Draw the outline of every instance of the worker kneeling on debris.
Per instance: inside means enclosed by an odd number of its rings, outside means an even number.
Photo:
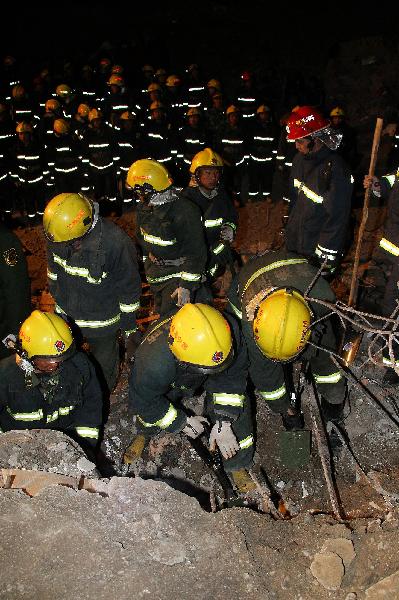
[[[35,310],[22,324],[17,338],[11,334],[2,342],[14,349],[17,353],[0,361],[0,431],[49,428],[62,431],[78,441],[84,449],[92,449],[97,445],[102,418],[102,393],[93,367],[86,354],[76,351],[73,337],[69,327],[62,317],[52,313]]]
[[[321,276],[320,271],[303,257],[283,250],[269,252],[246,263],[233,281],[228,295],[231,308],[241,320],[250,362],[250,376],[255,386],[258,400],[266,403],[271,410],[282,415],[283,424],[287,430],[300,429],[304,427],[303,414],[294,399],[295,395],[288,365],[293,362],[302,360],[308,365],[320,396],[324,417],[328,420],[340,421],[343,411],[346,387],[344,378],[330,357],[330,352],[336,352],[337,342],[329,309],[317,303],[317,299],[330,303],[335,303],[335,294],[326,280]]]
[[[181,432],[193,439],[202,435],[209,421],[212,426],[209,437],[210,450],[218,448],[223,458],[224,468],[228,471],[234,471],[249,467],[253,459],[254,443],[250,405],[246,392],[248,362],[246,348],[237,323],[233,317],[223,314],[209,305],[188,303],[171,316],[154,325],[144,339],[136,353],[134,365],[130,376],[129,403],[137,417],[137,423],[149,436],[164,431],[175,433]],[[184,398],[190,398],[202,390],[206,392],[203,416],[189,415],[179,402]]]

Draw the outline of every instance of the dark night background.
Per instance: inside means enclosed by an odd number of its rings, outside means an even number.
[[[0,43],[3,55],[9,54],[32,61],[81,57],[94,58],[105,42],[118,46],[115,59],[127,59],[139,66],[146,62],[169,69],[179,70],[196,61],[214,75],[223,70],[226,78],[229,70],[263,66],[267,68],[287,67],[320,70],[341,41],[383,34],[393,44],[397,44],[399,33],[399,11],[394,4],[378,3],[366,9],[362,3],[296,3],[292,6],[278,2],[270,3],[258,0],[231,2],[226,0],[210,1],[193,0],[189,2],[109,2],[85,3],[69,2],[33,3],[13,9],[11,3],[2,12],[2,29]]]

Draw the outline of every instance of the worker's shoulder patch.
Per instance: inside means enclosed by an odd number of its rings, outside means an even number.
[[[9,248],[3,252],[3,257],[4,261],[7,266],[11,267],[15,266],[18,262],[19,258],[18,251],[14,248]]]

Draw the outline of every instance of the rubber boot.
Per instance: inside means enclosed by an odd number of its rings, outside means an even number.
[[[290,407],[288,410],[294,414],[289,414],[288,411],[282,415],[282,420],[284,428],[288,431],[296,430],[300,430],[304,428],[304,417],[302,412]]]
[[[399,376],[393,368],[387,368],[382,380],[383,385],[398,386],[399,384]]]

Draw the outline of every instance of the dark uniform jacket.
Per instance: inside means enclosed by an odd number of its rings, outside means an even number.
[[[28,387],[25,382],[25,374],[17,363],[14,355],[0,361],[0,428],[2,432],[19,429],[46,428],[60,430],[72,435],[94,446],[98,440],[102,417],[102,393],[94,369],[86,355],[79,352],[61,364],[54,374],[33,375],[32,387]]]
[[[235,358],[227,369],[218,374],[207,375],[189,373],[175,358],[168,345],[169,328],[173,315],[152,327],[137,351],[129,383],[129,405],[138,417],[140,424],[151,432],[160,429],[178,433],[186,425],[186,413],[173,403],[174,398],[189,397],[202,386],[210,398],[216,418],[234,422],[238,419],[244,410],[248,363],[246,349],[238,325],[234,319],[227,315],[233,334]]]
[[[4,225],[0,224],[0,358],[8,356],[9,352],[1,342],[9,333],[16,335],[22,322],[27,318],[31,311],[31,292],[26,259],[19,238],[13,233],[7,229]]]
[[[381,195],[384,199],[388,198],[387,205],[387,213],[384,224],[384,233],[379,243],[379,247],[383,254],[385,260],[390,263],[397,263],[399,255],[399,172],[395,174],[384,175],[380,180],[381,188]]]
[[[100,128],[88,127],[85,133],[82,141],[83,151],[83,162],[86,168],[86,173],[103,174],[113,174],[116,167],[117,160],[117,152],[115,134],[112,128],[103,123]]]
[[[210,199],[204,195],[198,185],[191,185],[182,191],[182,195],[198,206],[201,212],[202,222],[205,229],[205,236],[208,249],[208,255],[207,270],[212,275],[215,273],[219,265],[226,265],[231,259],[231,251],[228,242],[221,240],[220,236],[222,225],[228,225],[235,232],[237,227],[238,217],[237,212],[232,201],[225,191],[222,187],[218,188],[216,195]]]
[[[155,205],[142,202],[137,206],[137,237],[143,250],[145,271],[147,280],[150,285],[157,287],[163,286],[167,281],[176,280],[176,287],[183,287],[187,289],[194,289],[199,286],[206,267],[207,253],[204,237],[200,211],[194,204],[177,194],[173,187],[156,196],[161,203]],[[177,264],[169,264],[162,261],[172,261]]]
[[[91,232],[81,240],[81,249],[74,251],[70,245],[63,243],[48,243],[48,266],[49,288],[56,302],[56,312],[64,313],[76,323],[87,337],[99,337],[109,335],[119,329],[129,332],[136,330],[136,320],[135,313],[138,309],[141,290],[141,283],[137,263],[136,249],[130,237],[113,223],[100,217]]]
[[[236,316],[241,319],[243,333],[247,344],[250,361],[250,374],[258,390],[268,389],[268,373],[265,367],[266,362],[270,362],[262,353],[255,343],[252,328],[255,315],[260,303],[271,289],[279,287],[285,287],[294,288],[304,293],[314,278],[318,269],[312,265],[304,257],[282,250],[266,253],[247,262],[233,281],[228,296],[230,306]],[[335,302],[335,296],[330,286],[324,278],[319,277],[309,293],[311,297],[330,302]],[[328,310],[320,305],[315,303],[310,305],[315,320],[326,314]],[[334,347],[335,339],[323,337],[323,345]]]
[[[327,259],[329,265],[334,266],[341,257],[345,246],[351,208],[351,201],[353,182],[348,166],[338,154],[323,146],[318,152],[307,154],[297,153],[293,160],[290,179],[290,212],[286,230],[286,245],[288,250],[310,257],[316,255],[322,262]]]

